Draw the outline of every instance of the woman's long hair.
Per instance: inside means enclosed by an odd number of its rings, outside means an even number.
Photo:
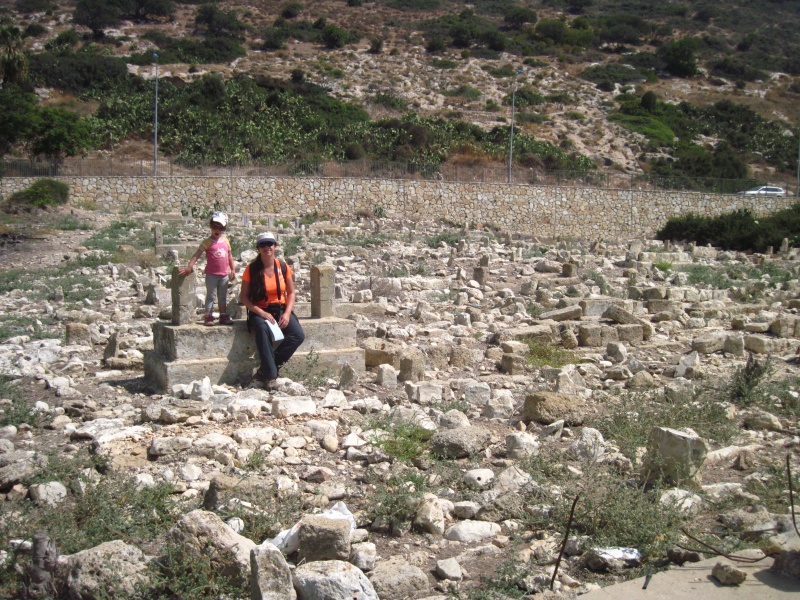
[[[263,276],[264,266],[260,254],[249,264],[250,280],[250,284],[248,292],[249,299],[253,302],[256,303],[266,299],[266,290]]]

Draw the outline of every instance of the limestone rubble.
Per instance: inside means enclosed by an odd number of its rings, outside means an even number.
[[[310,267],[321,264],[336,268],[337,315],[354,321],[368,371],[313,374],[297,361],[286,369],[276,391],[214,384],[206,378],[153,394],[143,376],[143,357],[153,347],[152,323],[170,315],[169,268],[109,263],[83,271],[102,286],[102,299],[77,307],[55,292],[39,303],[17,289],[0,295],[2,312],[47,316],[66,337],[42,340],[26,329],[0,342],[0,374],[21,386],[40,420],[0,428],[0,502],[11,510],[23,503],[59,507],[112,476],[128,478],[141,488],[169,484],[182,515],[165,536],[172,543],[206,549],[221,572],[252,598],[325,598],[434,598],[483,585],[481,579],[509,559],[531,567],[521,584],[531,595],[548,588],[566,521],[554,508],[571,481],[589,485],[598,468],[628,482],[632,493],[654,479],[673,488],[661,501],[699,519],[733,497],[741,509],[725,512],[727,530],[746,538],[774,528],[785,537],[773,540],[783,551],[798,547],[786,515],[771,513],[748,481],[765,479],[767,459],[786,455],[799,473],[797,354],[800,343],[800,294],[796,250],[786,247],[778,255],[760,256],[651,241],[555,241],[477,230],[458,230],[455,243],[425,244],[446,229],[439,225],[364,219],[347,223],[320,223],[279,234],[282,240],[301,234],[291,256],[301,302],[311,300]],[[685,400],[703,386],[720,385],[745,366],[748,354],[772,364],[772,380],[790,377],[782,407],[749,407],[728,402],[721,407],[738,430],[727,443],[703,438],[683,424],[664,424],[633,454],[598,424],[628,393]],[[55,584],[89,599],[114,590],[115,578],[97,575],[97,556],[107,556],[146,583],[146,566],[161,549],[126,539],[60,558]],[[554,587],[562,593],[586,590],[586,568],[618,573],[625,561],[588,560],[595,541],[577,531]],[[253,538],[253,524],[297,500],[297,521],[280,523],[280,530],[298,526],[294,547],[268,537]],[[33,481],[54,459],[67,460],[87,450],[109,465],[55,481]],[[401,459],[383,440],[412,423],[425,431],[430,454]],[[739,279],[723,287],[691,283],[684,266],[738,273]],[[190,250],[203,233],[201,223],[181,223],[181,235]],[[338,501],[346,505],[353,522],[323,513]],[[391,505],[410,518],[397,520],[375,508]],[[559,469],[565,479],[557,485],[543,476],[547,468]],[[251,239],[255,229],[233,228],[230,235]],[[533,353],[559,351],[563,365]],[[245,249],[236,263],[240,274],[253,252]],[[23,552],[31,545],[16,539],[14,549]],[[389,485],[400,475],[405,482],[399,490]],[[198,282],[198,307],[205,292]],[[552,462],[532,468],[537,458]],[[5,417],[14,407],[4,400]]]

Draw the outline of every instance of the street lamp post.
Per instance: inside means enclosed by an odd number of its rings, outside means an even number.
[[[153,170],[153,176],[157,177],[157,159],[158,137],[158,60],[158,54],[153,52],[153,56],[155,59],[155,80],[154,103],[154,125]]]
[[[511,184],[512,174],[513,146],[515,111],[515,100],[516,76],[525,72],[521,69],[516,71],[512,85],[512,115],[510,132],[509,143],[509,153],[508,172],[507,183]]]

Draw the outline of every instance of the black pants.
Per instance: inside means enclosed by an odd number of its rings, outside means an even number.
[[[265,319],[248,311],[248,327],[255,333],[255,340],[261,365],[256,376],[269,380],[277,378],[279,369],[289,360],[304,340],[305,336],[297,317],[292,313],[287,327],[282,329],[284,335],[284,339],[277,349],[273,349],[273,341],[270,329]],[[278,311],[269,310],[277,322],[282,314],[282,309]]]

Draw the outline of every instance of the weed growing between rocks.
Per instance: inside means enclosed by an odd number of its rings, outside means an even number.
[[[202,600],[210,598],[226,598],[230,600],[243,600],[250,597],[248,590],[235,585],[229,576],[220,569],[220,565],[214,561],[213,553],[209,548],[197,549],[190,545],[170,543],[165,546],[159,559],[149,565],[150,585],[141,587],[140,596],[135,600],[172,600],[176,598],[183,600]]]
[[[51,228],[62,231],[66,231],[89,230],[93,229],[93,225],[91,223],[77,219],[71,215],[67,215],[57,220],[50,225]]]
[[[546,343],[534,338],[528,338],[520,340],[528,345],[528,363],[534,366],[539,367],[547,366],[554,367],[562,367],[568,364],[573,364],[579,361],[578,357],[574,354],[560,347]]]
[[[280,491],[263,480],[255,479],[251,481],[243,480],[243,485],[222,492],[220,506],[217,510],[218,515],[225,520],[233,518],[241,519],[245,525],[241,534],[259,544],[266,540],[275,538],[282,530],[290,528],[301,519],[308,507],[304,503],[303,495],[294,489]]]
[[[66,458],[55,453],[48,455],[36,455],[33,460],[42,466],[35,475],[22,474],[22,484],[28,486],[57,483],[61,485],[63,497],[57,490],[50,501],[45,494],[38,502],[24,499],[8,500],[3,503],[4,514],[0,520],[0,546],[8,548],[12,539],[31,540],[35,534],[43,533],[53,538],[59,554],[72,554],[112,540],[121,540],[143,546],[164,535],[180,516],[181,510],[175,499],[172,487],[164,482],[150,486],[138,485],[134,480],[113,474],[107,474],[101,478],[96,468],[100,466],[96,457],[83,453]],[[13,573],[5,572],[8,577],[0,580],[0,593],[12,591],[16,583]],[[13,564],[20,557],[12,556],[8,559]]]
[[[332,375],[329,369],[320,367],[320,363],[319,354],[312,349],[306,356],[304,364],[300,366],[299,361],[290,363],[283,367],[279,376],[288,378],[294,381],[302,383],[307,389],[315,389],[325,385],[326,382]]]
[[[616,401],[609,404],[608,414],[596,423],[596,427],[608,441],[612,441],[629,460],[636,462],[638,449],[646,447],[652,427],[693,428],[701,437],[721,443],[725,443],[738,433],[737,422],[731,418],[725,405],[718,400],[712,390],[703,389],[696,391],[687,390],[678,394],[657,393],[655,394],[626,392]]]
[[[386,431],[386,436],[375,441],[375,445],[391,458],[401,461],[408,461],[422,455],[427,450],[427,443],[433,432],[413,423],[402,423],[389,426]]]
[[[437,248],[443,243],[453,247],[457,246],[462,237],[461,231],[445,231],[435,235],[427,236],[424,241],[429,248]]]
[[[18,386],[12,383],[12,379],[6,376],[0,376],[0,428],[11,425],[18,427],[23,424],[34,426],[38,424],[42,419],[41,415],[33,410],[29,404],[24,398],[21,391]]]
[[[749,354],[745,366],[735,371],[727,388],[727,396],[736,406],[746,407],[758,402],[763,393],[758,389],[763,381],[770,373],[772,369],[770,356],[763,361],[758,361],[753,354]]]
[[[55,318],[51,315],[42,315],[38,318],[26,316],[21,316],[13,314],[0,315],[0,342],[13,337],[24,335],[28,336],[31,340],[50,339],[63,339],[63,331],[59,326]]]
[[[373,523],[372,528],[379,531],[387,531],[392,535],[399,535],[409,530],[412,522],[416,514],[417,504],[427,490],[427,482],[424,474],[416,471],[407,470],[384,478],[376,474],[369,478],[373,488],[373,500],[368,508],[370,519]]]

